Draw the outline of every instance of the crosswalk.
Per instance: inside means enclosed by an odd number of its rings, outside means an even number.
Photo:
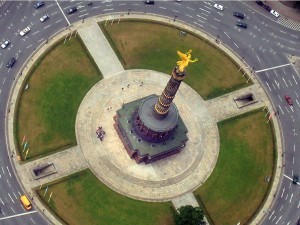
[[[276,21],[280,24],[287,27],[297,31],[300,31],[300,23],[299,23],[287,18],[280,17],[280,18]]]

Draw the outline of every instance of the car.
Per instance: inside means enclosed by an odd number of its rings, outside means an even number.
[[[73,7],[69,8],[66,12],[69,14],[72,14],[76,12],[77,11],[77,7]]]
[[[264,5],[262,1],[256,1],[256,2],[258,5],[263,6]]]
[[[293,106],[293,102],[290,96],[286,95],[285,94],[285,98],[288,104],[288,105]]]
[[[245,23],[240,22],[236,22],[236,26],[238,26],[245,29],[247,28],[247,24]]]
[[[46,21],[49,17],[49,15],[47,14],[43,16],[40,18],[41,23],[42,22]]]
[[[9,40],[5,40],[1,45],[1,48],[5,49],[10,43],[10,41]]]
[[[236,18],[237,17],[241,19],[244,19],[245,15],[241,13],[237,12],[233,12],[233,14]]]
[[[263,8],[267,10],[269,12],[272,10],[271,7],[267,6],[268,5],[263,5]]]
[[[40,2],[36,2],[34,5],[34,8],[38,9],[39,8],[45,5],[44,1],[38,1]]]
[[[300,217],[297,222],[297,225],[300,225]]]
[[[278,18],[280,16],[278,12],[274,10],[271,10],[270,13],[276,17]]]
[[[145,4],[149,4],[154,5],[154,0],[145,0],[144,2]]]
[[[223,6],[218,4],[214,4],[214,7],[219,10],[224,10],[224,7]]]
[[[293,184],[297,184],[299,180],[299,176],[298,175],[294,175],[293,178],[292,182]]]
[[[8,61],[7,66],[8,68],[12,68],[16,61],[17,60],[13,57]]]
[[[20,36],[24,36],[25,35],[29,32],[30,32],[30,27],[28,27],[24,28],[20,33],[19,32]]]

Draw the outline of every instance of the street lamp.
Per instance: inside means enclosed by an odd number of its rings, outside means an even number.
[[[128,15],[131,13],[129,12],[133,9],[128,9]]]
[[[175,22],[177,17],[179,17],[175,15],[174,18],[173,22],[174,21]]]

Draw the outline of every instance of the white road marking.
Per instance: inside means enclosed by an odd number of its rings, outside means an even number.
[[[45,27],[43,28],[46,29],[50,27],[52,25],[49,25]]]
[[[266,70],[266,74],[269,79],[270,79],[270,77],[268,73],[267,72]]]
[[[215,18],[214,19],[214,20],[220,22],[221,24],[221,21]]]
[[[284,116],[284,113],[280,105],[278,105],[278,106]]]
[[[202,25],[196,22],[192,22],[195,24],[199,26],[204,27]]]
[[[280,89],[280,84],[274,79],[276,86],[277,84],[278,89]]]
[[[297,99],[296,100],[296,101],[299,107],[300,107],[300,105]]]
[[[44,40],[44,38],[43,38],[39,40],[37,41],[40,42]]]
[[[3,167],[1,167],[3,172],[4,175],[5,173]]]
[[[51,14],[50,15],[52,16],[58,13],[57,11]]]
[[[296,91],[295,92],[295,93],[298,99],[298,97],[299,97]]]
[[[36,224],[34,220],[31,218],[29,219],[35,224]]]
[[[272,91],[267,81],[266,83],[270,91]]]
[[[38,211],[30,211],[32,212],[28,212],[24,213],[11,216],[5,217],[0,218],[0,222],[2,220],[6,220],[7,219],[21,216],[29,214],[35,213]]]
[[[206,20],[208,19],[197,14],[196,15],[196,16],[201,18],[205,20]]]
[[[180,12],[176,10],[172,10],[173,12],[178,13]]]
[[[283,205],[282,205],[279,211],[281,211],[283,207]]]
[[[35,31],[37,32],[32,33],[32,35],[34,35],[40,31]]]
[[[11,207],[10,207],[13,212],[14,213],[15,213],[14,209]]]
[[[18,199],[15,193],[13,191],[13,194],[16,200]]]
[[[298,84],[293,74],[292,76],[296,84],[297,86]]]
[[[194,17],[188,14],[184,14],[188,17],[192,18]]]
[[[285,189],[285,187],[282,192],[281,197],[282,199]]]
[[[89,13],[85,13],[87,14],[80,15],[79,18],[89,15]]]
[[[273,215],[275,211],[275,209],[271,214],[269,218],[270,220]]]
[[[275,224],[279,224],[278,223],[282,217],[281,215],[280,217],[276,222]]]
[[[279,77],[275,69],[274,71],[275,75],[278,77]]]
[[[115,9],[113,8],[109,8],[111,9],[105,9],[102,11],[111,11]]]
[[[54,23],[58,23],[63,20],[61,19],[57,21]]]
[[[159,7],[160,9],[164,9],[165,10],[167,8],[163,7]]]
[[[201,10],[205,12],[210,13],[210,12],[201,8],[198,8]]]
[[[288,64],[284,64],[282,65],[269,68],[256,71],[256,73],[257,73],[270,70],[283,67],[291,65],[290,63]]]
[[[216,29],[218,28],[212,25],[210,25],[212,28]]]
[[[281,102],[282,100],[282,99],[279,94],[278,96],[280,100]]]
[[[293,157],[293,165],[294,163],[294,155]]]
[[[10,178],[11,176],[11,174],[7,165],[7,170],[9,174]]]
[[[292,192],[289,202],[290,204],[293,197],[293,193]]]
[[[260,61],[259,57],[256,55],[257,59]]]
[[[57,0],[54,1],[56,2],[58,6],[61,11],[61,12],[66,20],[69,26],[70,24],[70,23],[63,11],[59,4]],[[66,8],[68,8],[67,6]]]
[[[230,39],[230,37],[224,30],[224,34]]]
[[[194,11],[195,9],[190,7],[186,7],[186,8]]]
[[[206,22],[199,20],[201,19],[197,19],[199,22],[204,23]]]
[[[287,81],[289,82],[291,86],[293,86],[290,80]]]
[[[27,49],[31,47],[32,45],[33,44],[30,45],[26,47]]]
[[[288,86],[284,78],[282,76],[282,79],[287,87],[288,87]]]
[[[14,203],[14,201],[10,194],[8,192],[8,195],[13,203]]]
[[[234,45],[238,48],[240,47],[234,42]]]

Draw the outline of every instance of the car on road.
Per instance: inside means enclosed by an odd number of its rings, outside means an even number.
[[[77,7],[73,7],[69,8],[66,12],[69,14],[72,14],[76,12],[77,11]]]
[[[47,20],[48,18],[49,20],[49,15],[47,14],[43,16],[40,18],[41,23],[42,22],[43,22]]]
[[[224,11],[224,7],[223,6],[218,4],[214,4],[214,8],[215,8],[222,11],[223,9]]]
[[[149,4],[154,5],[154,0],[145,0],[144,2],[145,4]]]
[[[236,26],[238,26],[245,29],[247,28],[247,24],[245,23],[240,22],[236,22]]]
[[[16,61],[17,60],[13,57],[8,61],[7,66],[8,68],[12,68]]]
[[[40,2],[36,2],[34,5],[34,8],[38,9],[39,8],[43,6],[44,6],[45,2],[44,4],[44,1],[38,1]]]
[[[269,12],[272,10],[271,7],[267,6],[268,5],[263,5],[263,8],[267,10]]]
[[[277,11],[273,10],[271,10],[270,13],[276,17],[278,18],[280,15]]]
[[[23,36],[26,35],[29,31],[30,33],[30,27],[29,26],[25,28],[19,33],[21,35],[19,36]]]
[[[285,94],[285,98],[288,104],[288,105],[293,106],[293,102],[290,96],[286,95]]]
[[[245,15],[241,13],[237,12],[233,12],[233,14],[236,18],[237,17],[241,19],[244,19]]]
[[[2,41],[1,48],[5,49],[10,43],[10,41],[9,40],[5,40],[3,43]]]
[[[262,1],[257,0],[256,3],[261,6],[264,5]]]
[[[293,184],[297,184],[299,180],[299,176],[298,175],[294,175],[293,178],[292,182]]]

